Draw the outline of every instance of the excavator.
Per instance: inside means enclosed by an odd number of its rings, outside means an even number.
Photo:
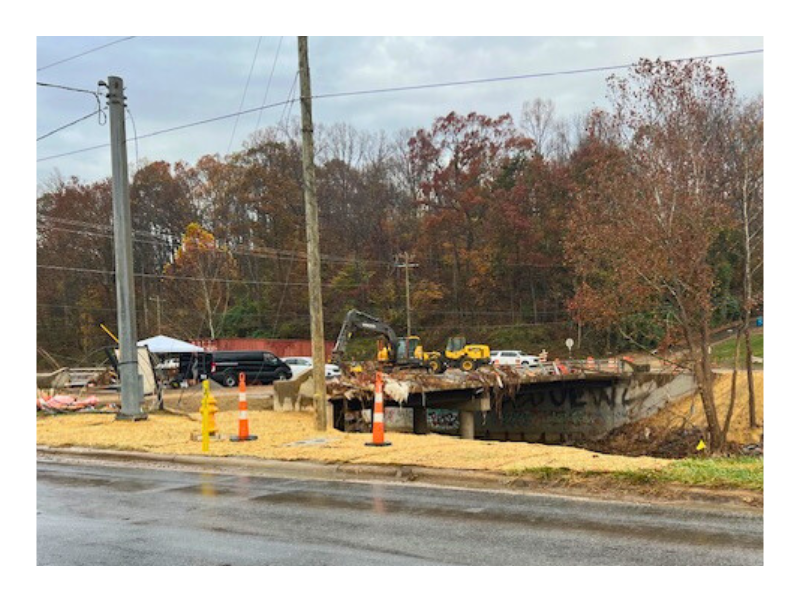
[[[389,325],[380,319],[352,308],[347,314],[332,352],[332,360],[337,363],[342,361],[349,340],[356,331],[361,330],[374,332],[382,336],[377,355],[377,361],[385,365],[400,368],[425,368],[438,374],[449,367],[456,367],[466,371],[471,371],[489,362],[490,350],[487,345],[467,344],[463,336],[449,338],[444,354],[437,351],[425,352],[419,336],[399,337]]]

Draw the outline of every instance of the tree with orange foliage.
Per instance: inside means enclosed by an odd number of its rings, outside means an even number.
[[[725,200],[726,141],[724,124],[735,109],[735,92],[724,71],[712,69],[707,61],[668,62],[641,60],[626,79],[610,78],[612,115],[596,115],[592,137],[583,149],[583,168],[578,177],[578,199],[569,224],[568,257],[582,282],[571,306],[575,316],[588,323],[620,323],[628,314],[647,311],[666,311],[681,332],[691,366],[696,377],[708,426],[710,450],[721,451],[725,441],[715,401],[710,351],[710,328],[713,312],[714,269],[711,260],[712,245],[731,224],[731,214]]]
[[[192,337],[197,337],[202,333],[208,333],[212,339],[216,337],[216,333],[224,320],[231,303],[231,291],[233,280],[239,276],[235,259],[225,247],[218,244],[213,235],[196,223],[191,223],[186,228],[180,248],[176,251],[173,261],[164,268],[168,286],[172,290],[173,302],[177,305],[189,308],[188,313],[184,311],[185,329]],[[202,324],[198,331],[187,323],[197,323],[197,314],[202,315]],[[186,293],[187,289],[193,289],[195,293]]]

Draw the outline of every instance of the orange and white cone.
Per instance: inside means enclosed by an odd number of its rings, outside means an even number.
[[[230,436],[230,441],[238,442],[256,440],[258,436],[250,435],[249,432],[249,422],[247,409],[245,373],[239,373],[239,436]]]
[[[595,360],[592,356],[588,356],[586,360],[586,370],[590,370],[594,371],[596,368]]]
[[[392,443],[384,441],[384,414],[383,391],[383,382],[381,372],[376,372],[375,395],[373,404],[372,419],[372,423],[373,441],[364,444],[368,446],[388,446]]]

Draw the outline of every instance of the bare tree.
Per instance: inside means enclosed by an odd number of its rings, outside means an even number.
[[[520,127],[535,143],[537,151],[543,156],[548,157],[551,151],[551,140],[556,132],[555,106],[552,100],[537,98],[531,101],[524,102],[520,120]]]
[[[763,262],[763,98],[760,97],[742,107],[735,116],[730,137],[730,164],[732,171],[730,179],[730,194],[741,231],[741,244],[743,256],[742,283],[742,319],[739,332],[745,337],[745,356],[748,381],[749,411],[749,423],[752,428],[757,426],[755,406],[755,390],[752,368],[753,361],[750,324],[754,307],[758,304],[759,297],[754,292],[754,279],[760,273]]]

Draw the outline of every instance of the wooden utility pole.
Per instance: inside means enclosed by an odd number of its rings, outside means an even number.
[[[411,337],[411,313],[410,290],[410,286],[409,269],[420,266],[417,264],[411,264],[408,252],[404,252],[403,257],[404,261],[403,264],[395,264],[396,267],[405,269],[406,306],[407,328],[407,337]]]
[[[138,367],[137,332],[136,323],[132,236],[125,128],[125,101],[123,81],[119,77],[109,76],[107,84],[108,90],[107,100],[109,112],[112,172],[113,227],[115,250],[115,272],[117,296],[117,313],[120,357],[118,365],[121,393],[121,408],[117,415],[120,420],[144,420],[148,415],[142,410],[143,394]]]
[[[325,380],[325,354],[319,242],[318,213],[314,160],[314,149],[310,73],[308,57],[308,36],[298,36],[298,46],[302,140],[302,153],[307,245],[307,267],[309,290],[309,306],[311,326],[314,393],[315,421],[316,429],[321,431],[327,429],[327,400]]]

